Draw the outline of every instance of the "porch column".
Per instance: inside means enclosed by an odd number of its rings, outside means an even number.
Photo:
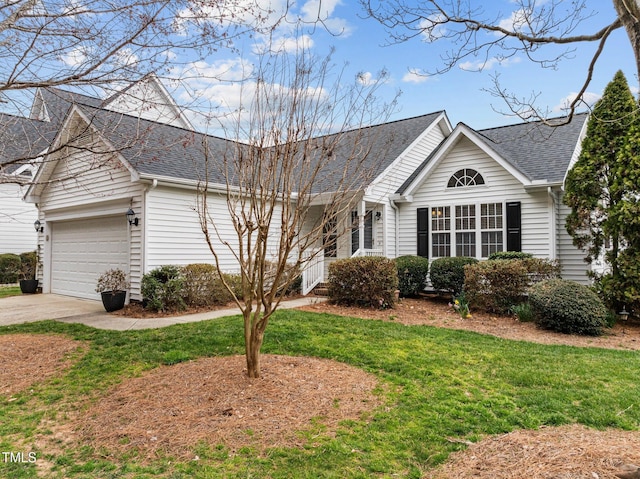
[[[363,200],[361,200],[358,205],[358,224],[359,236],[358,234],[359,243],[358,248],[363,252],[365,248],[365,226],[366,206],[366,202]]]

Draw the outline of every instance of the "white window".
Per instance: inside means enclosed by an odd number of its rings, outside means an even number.
[[[452,175],[448,182],[447,187],[451,188],[484,185],[485,184],[484,179],[480,173],[473,169],[465,168],[458,171]]]
[[[465,256],[481,258],[486,258],[493,253],[504,250],[504,208],[503,203],[481,203],[450,206],[436,206],[431,208],[431,253],[433,258],[452,256]]]

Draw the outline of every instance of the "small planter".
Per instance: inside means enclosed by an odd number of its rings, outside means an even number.
[[[106,291],[101,293],[102,302],[104,307],[107,312],[111,312],[119,310],[124,308],[126,297],[126,291]]]
[[[27,279],[23,280],[20,280],[20,288],[22,293],[25,294],[34,294],[37,292],[38,284],[39,280],[35,279]]]

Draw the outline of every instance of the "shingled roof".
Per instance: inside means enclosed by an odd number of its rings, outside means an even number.
[[[43,153],[55,136],[57,129],[52,127],[49,123],[6,114],[0,114],[0,172],[10,174],[25,163],[29,163]]]
[[[208,178],[211,183],[225,184],[226,180],[222,160],[230,154],[238,154],[246,145],[233,141],[102,109],[79,105],[80,109],[95,127],[142,176],[172,178],[199,182],[205,178],[205,157],[203,144],[207,145],[209,156],[209,167]],[[331,186],[337,184],[336,177],[341,177],[346,170],[350,188],[363,188],[381,173],[421,134],[441,115],[442,111],[429,114],[316,138],[312,141],[317,144],[312,161],[323,161],[330,156],[312,189],[314,193],[332,191]],[[350,162],[354,155],[363,155],[356,161]]]
[[[539,122],[522,123],[518,124],[481,130],[476,131],[486,139],[486,143],[503,158],[533,181],[538,180],[545,180],[550,183],[557,183],[563,181],[573,155],[577,147],[582,129],[588,117],[586,113],[575,115],[570,123],[559,126],[553,126]],[[550,120],[551,124],[564,122],[565,118],[559,118],[554,120]]]
[[[458,128],[462,125],[475,133],[481,141],[503,159],[532,182],[536,181],[552,183],[561,183],[564,179],[566,173],[580,140],[580,134],[589,115],[585,113],[581,113],[574,116],[569,124],[563,124],[567,118],[558,118],[549,120],[550,124],[546,124],[541,121],[535,122],[528,122],[479,130],[474,130],[461,123]],[[395,193],[404,194],[409,187],[424,169],[439,155],[447,140],[446,138],[423,162],[401,186]],[[552,126],[555,122],[559,126]]]

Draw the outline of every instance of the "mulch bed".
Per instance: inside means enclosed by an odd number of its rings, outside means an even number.
[[[74,363],[69,356],[82,347],[83,343],[60,336],[50,335],[22,334],[0,335],[0,396],[10,397],[34,384],[61,374]]]
[[[138,378],[127,380],[113,389],[76,420],[82,442],[114,452],[137,451],[143,457],[150,458],[160,454],[193,459],[193,449],[201,440],[211,445],[224,444],[232,453],[247,445],[262,450],[269,447],[299,447],[305,442],[298,433],[310,428],[315,417],[330,432],[335,430],[340,420],[357,419],[380,404],[379,398],[372,392],[378,384],[377,378],[354,367],[333,361],[313,358],[262,355],[262,378],[249,379],[244,372],[245,356],[208,358],[155,369]]]

